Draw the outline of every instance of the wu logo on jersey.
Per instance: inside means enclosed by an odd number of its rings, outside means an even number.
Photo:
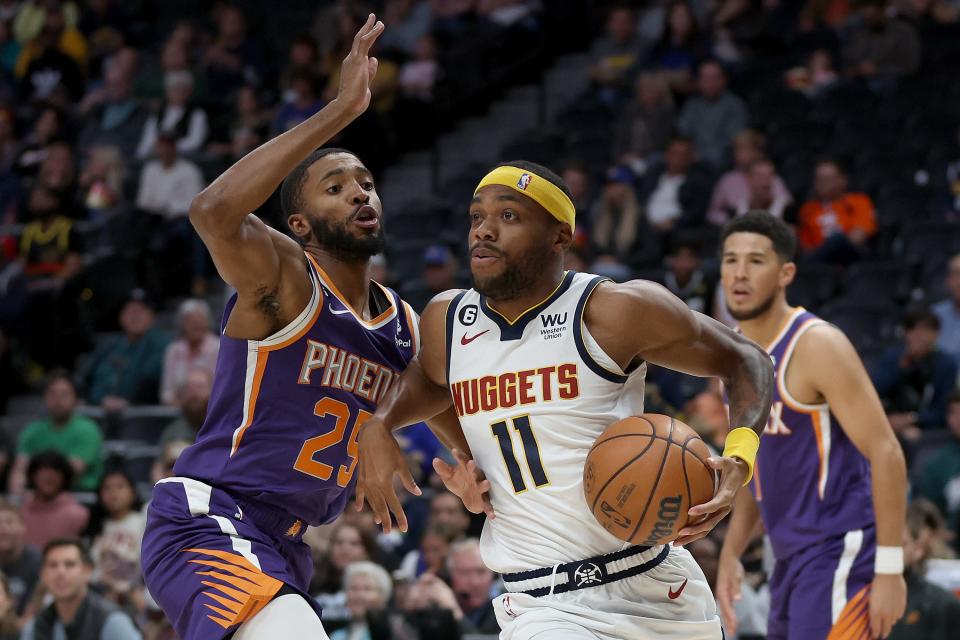
[[[542,323],[541,336],[546,340],[551,340],[561,338],[567,329],[566,325],[568,318],[568,312],[560,314],[541,314],[540,317]]]

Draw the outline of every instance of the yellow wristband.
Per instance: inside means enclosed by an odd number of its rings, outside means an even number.
[[[724,457],[736,457],[744,461],[748,467],[748,473],[744,485],[748,484],[753,476],[755,463],[760,441],[759,436],[753,429],[746,427],[739,427],[729,432],[725,440]]]

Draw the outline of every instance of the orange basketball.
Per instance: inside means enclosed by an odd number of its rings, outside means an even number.
[[[668,416],[656,414],[644,414],[627,418],[610,425],[596,441],[588,454],[584,470],[584,490],[587,502],[596,518],[605,529],[620,539],[634,544],[649,546],[671,542],[688,522],[687,510],[692,506],[708,502],[715,493],[715,472],[705,463],[711,452],[692,428]]]

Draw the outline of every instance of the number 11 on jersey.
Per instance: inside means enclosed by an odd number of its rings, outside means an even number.
[[[510,419],[514,430],[520,435],[529,474],[537,488],[550,484],[541,462],[539,447],[528,416],[524,415]],[[504,462],[512,483],[515,493],[521,493],[527,489],[520,466],[514,453],[513,441],[506,421],[501,421],[491,424],[492,434],[497,438]]]

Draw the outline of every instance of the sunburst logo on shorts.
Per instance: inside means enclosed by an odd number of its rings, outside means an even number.
[[[528,173],[523,173],[520,177],[517,183],[517,187],[522,191],[525,191],[532,181],[532,176]]]

